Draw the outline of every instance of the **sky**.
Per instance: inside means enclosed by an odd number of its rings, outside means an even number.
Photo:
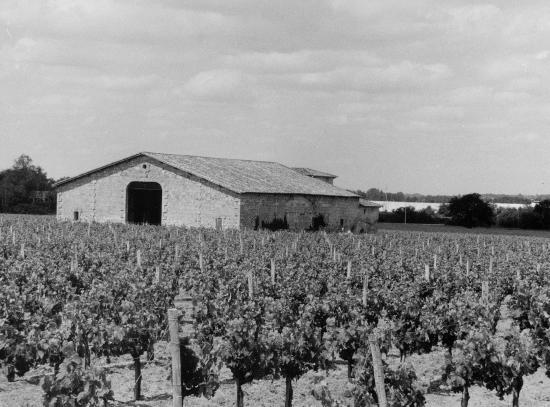
[[[0,168],[9,168],[20,154],[26,153],[53,178],[77,174],[142,151],[275,161],[291,166],[310,167],[338,175],[336,185],[352,189],[381,188],[385,190],[437,194],[491,193],[550,193],[550,5],[549,1],[366,0],[0,0]]]

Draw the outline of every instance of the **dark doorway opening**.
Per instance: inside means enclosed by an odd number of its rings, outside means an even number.
[[[162,216],[162,189],[159,183],[153,182],[132,182],[128,185],[127,192],[127,223],[145,224],[160,225]]]

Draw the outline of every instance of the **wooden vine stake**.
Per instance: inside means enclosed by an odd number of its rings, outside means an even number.
[[[204,261],[202,252],[199,252],[199,267],[202,273],[204,273],[205,269],[204,268]]]
[[[367,306],[367,301],[368,283],[368,275],[365,271],[363,279],[362,296],[362,302],[363,306]]]
[[[350,260],[348,260],[347,265],[347,272],[346,277],[348,281],[351,280],[352,266],[352,261]]]
[[[371,350],[372,359],[374,374],[375,381],[376,391],[378,398],[378,407],[388,407],[384,383],[384,372],[383,368],[381,354],[378,339],[374,334],[370,334],[368,338],[370,350]]]
[[[434,254],[433,261],[433,267],[434,271],[437,270],[437,256],[438,255]]]
[[[142,268],[142,267],[141,250],[138,249],[136,253],[136,257],[137,265],[138,268]]]
[[[470,264],[468,258],[466,261],[466,274],[468,277],[470,270]]]
[[[248,272],[248,290],[249,300],[252,300],[254,295],[254,291],[253,282],[254,284],[253,278],[253,274],[252,270]]]
[[[275,284],[276,275],[276,271],[275,260],[273,259],[271,259],[271,283],[274,284]]]
[[[172,385],[173,407],[182,407],[183,403],[181,379],[181,367],[180,350],[179,327],[178,318],[179,312],[176,308],[168,309],[168,319],[170,338],[170,347],[172,363]]]
[[[155,270],[155,274],[154,283],[157,284],[160,282],[160,266],[156,266]]]
[[[424,277],[427,282],[429,282],[431,278],[430,273],[429,265],[427,264],[425,264]]]
[[[20,256],[23,260],[25,257],[25,245],[26,244],[22,243],[20,249]]]
[[[486,280],[482,282],[482,300],[485,302],[487,302],[489,298],[489,282]]]

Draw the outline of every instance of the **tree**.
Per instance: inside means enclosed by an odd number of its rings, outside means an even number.
[[[469,228],[483,226],[489,226],[494,224],[494,211],[492,206],[486,202],[482,200],[480,195],[476,193],[472,193],[459,197],[453,197],[450,201],[448,207],[449,216],[451,217],[451,222],[456,225],[465,226]]]
[[[39,213],[37,214],[51,213],[55,211],[55,196],[53,190],[54,181],[48,178],[45,172],[38,166],[33,165],[32,160],[29,156],[23,154],[15,160],[14,165],[9,169],[0,172],[0,212],[27,213]]]
[[[549,229],[550,227],[550,200],[546,199],[547,200],[543,200],[536,204],[534,208],[533,212],[539,216],[541,221],[541,225],[543,229]]]

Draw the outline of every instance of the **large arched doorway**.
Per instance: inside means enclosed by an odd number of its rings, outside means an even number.
[[[162,217],[162,189],[159,183],[153,182],[131,182],[127,188],[127,216],[126,218],[128,223],[147,224],[160,225]]]

